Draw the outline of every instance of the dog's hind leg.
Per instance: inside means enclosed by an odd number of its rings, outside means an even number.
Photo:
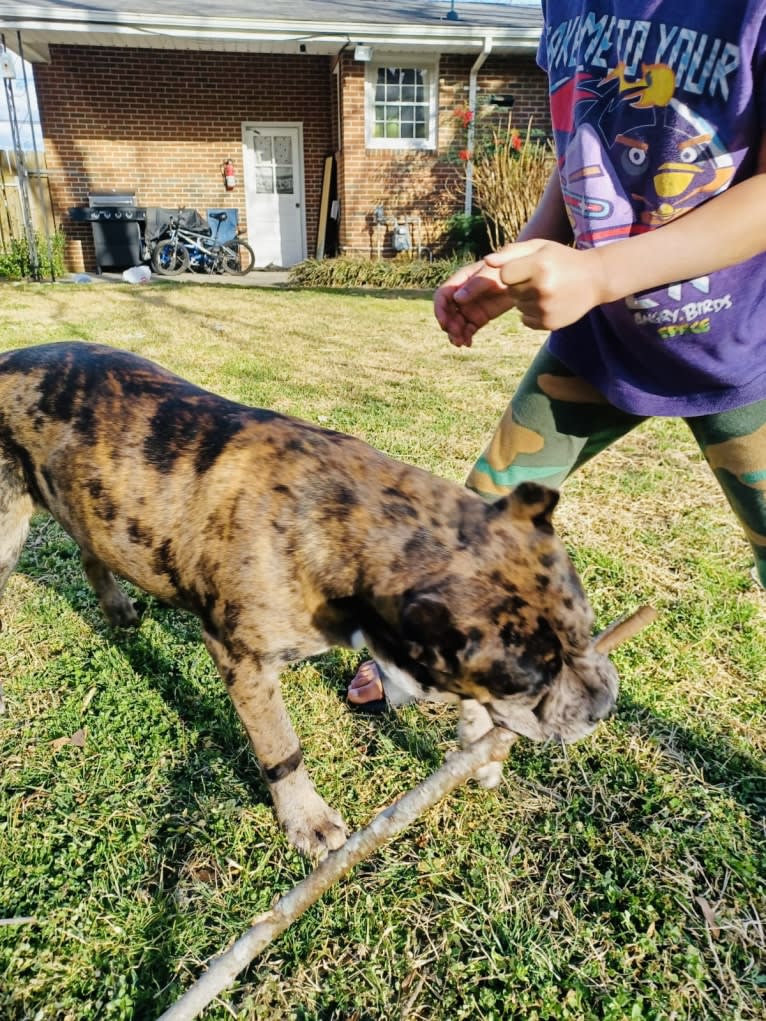
[[[132,602],[119,586],[112,572],[90,551],[82,548],[81,552],[84,571],[99,600],[103,613],[112,626],[118,628],[134,628],[139,622],[139,615]]]
[[[34,503],[27,490],[17,466],[0,457],[0,597],[16,565],[29,531],[29,523],[34,510]]]
[[[302,750],[283,703],[277,670],[267,672],[257,667],[257,657],[237,646],[236,655],[226,649],[223,643],[205,631],[204,636],[205,645],[216,664],[238,714],[247,732],[272,796],[277,817],[289,840],[303,855],[315,859],[321,858],[329,851],[339,847],[346,841],[347,831],[342,817],[323,800],[316,790],[303,762]]]
[[[18,468],[0,457],[0,598],[17,563],[28,534],[30,519],[34,510],[34,504],[24,485]],[[2,683],[0,679],[0,715],[6,711]],[[0,629],[3,622],[0,618]]]

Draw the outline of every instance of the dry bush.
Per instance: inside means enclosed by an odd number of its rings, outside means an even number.
[[[505,130],[493,130],[490,143],[480,148],[473,158],[473,185],[475,201],[485,220],[492,248],[496,249],[514,240],[533,213],[541,197],[553,166],[553,151],[548,139],[536,137],[531,120],[523,137],[511,124],[510,117]]]

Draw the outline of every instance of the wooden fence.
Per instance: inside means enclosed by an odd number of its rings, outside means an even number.
[[[12,240],[25,237],[24,223],[15,152],[0,149],[0,250],[7,250]],[[33,228],[43,236],[55,232],[56,226],[49,187],[48,174],[43,153],[25,152],[24,159],[28,174],[28,195]]]

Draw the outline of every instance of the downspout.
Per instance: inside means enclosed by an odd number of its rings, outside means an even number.
[[[341,230],[345,196],[345,165],[344,132],[343,81],[342,64],[344,51],[351,45],[351,39],[347,36],[346,40],[335,56],[332,67],[331,72],[336,78],[336,91],[337,149],[335,153],[335,164],[337,195],[339,202],[337,221],[337,236],[338,252],[342,251],[341,240],[344,234]]]
[[[344,52],[351,44],[351,40],[348,36],[346,41],[335,55],[331,71],[337,78],[337,107],[336,112],[338,132],[338,151],[342,153],[343,147],[343,120],[342,97],[342,83],[341,66],[342,56]]]
[[[493,40],[491,36],[485,36],[483,47],[471,68],[469,75],[469,89],[468,108],[472,115],[467,131],[467,149],[469,153],[473,153],[473,148],[475,133],[478,73],[492,51],[493,45]],[[466,161],[465,182],[465,196],[464,211],[466,215],[470,215],[473,201],[473,162],[471,158]]]

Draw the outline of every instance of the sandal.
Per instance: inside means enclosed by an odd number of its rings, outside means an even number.
[[[383,686],[379,668],[375,662],[371,660],[361,662],[347,692],[349,693],[360,690],[377,682],[377,686],[382,690]],[[352,712],[367,715],[379,715],[385,713],[391,708],[384,691],[381,697],[364,702],[354,702],[347,696],[347,705]],[[363,683],[354,683],[359,681]]]

